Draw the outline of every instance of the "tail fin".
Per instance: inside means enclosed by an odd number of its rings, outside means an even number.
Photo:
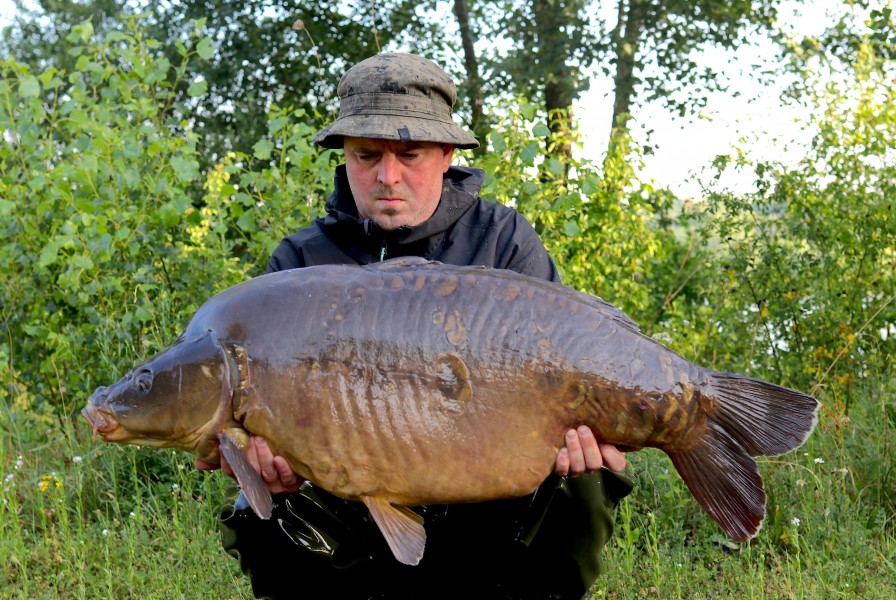
[[[803,393],[754,378],[729,373],[713,372],[703,393],[714,399],[715,413],[709,416],[723,426],[726,431],[738,441],[751,456],[774,456],[800,447],[808,438],[817,423],[818,401],[813,397]]]
[[[799,447],[804,443],[816,425],[819,403],[811,396],[750,377],[727,373],[711,372],[702,393],[714,401],[705,435],[687,450],[669,454],[677,470],[701,506],[733,540],[742,542],[750,539],[758,533],[765,515],[765,494],[761,477],[752,456],[781,454]]]
[[[761,477],[755,462],[744,450],[742,446],[717,423],[710,422],[706,435],[686,451],[669,454],[675,467],[700,505],[720,526],[731,539],[741,542],[747,541],[757,534],[764,518],[766,497]]]

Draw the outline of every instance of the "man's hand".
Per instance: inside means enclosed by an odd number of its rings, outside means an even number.
[[[257,436],[251,436],[248,452],[248,459],[253,468],[260,473],[272,494],[291,492],[297,491],[304,480],[293,472],[283,457],[273,455],[265,440]],[[219,467],[197,459],[193,464],[198,470],[212,470]],[[234,477],[233,472],[222,455],[220,468],[230,477]]]
[[[608,444],[599,444],[589,427],[583,425],[575,429],[570,429],[566,435],[566,446],[558,452],[555,465],[555,474],[562,476],[572,476],[597,470],[604,466],[615,472],[622,472],[626,466],[625,456],[615,446]]]

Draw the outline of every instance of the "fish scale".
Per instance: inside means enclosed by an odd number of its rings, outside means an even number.
[[[699,367],[643,334],[629,317],[603,300],[557,284],[498,269],[453,266],[408,257],[365,266],[329,265],[285,271],[257,277],[221,292],[202,305],[173,346],[140,364],[113,386],[97,388],[82,413],[105,441],[182,448],[213,464],[226,457],[253,508],[263,518],[270,517],[270,493],[247,459],[249,434],[262,435],[298,474],[336,495],[366,503],[398,561],[417,565],[425,547],[425,526],[410,506],[501,499],[529,494],[550,474],[567,429],[584,424],[603,442],[629,449],[652,447],[665,451],[699,504],[733,540],[746,541],[758,533],[765,514],[765,491],[753,456],[780,454],[801,446],[816,425],[818,404],[812,396],[754,378]]]

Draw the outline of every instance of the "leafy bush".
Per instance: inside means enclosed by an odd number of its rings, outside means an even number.
[[[673,198],[637,180],[632,162],[634,154],[627,139],[620,139],[601,165],[585,160],[560,157],[555,149],[575,142],[573,134],[552,134],[547,124],[539,119],[535,108],[521,99],[517,107],[505,107],[507,114],[494,128],[490,138],[490,152],[478,158],[477,164],[488,172],[483,198],[514,206],[532,222],[558,266],[565,284],[603,298],[621,307],[639,321],[649,321],[661,303],[666,274],[663,269],[668,253],[677,251],[677,243],[669,225],[659,219],[670,210]]]
[[[0,315],[3,331],[0,352],[12,365],[7,377],[18,386],[17,397],[27,394],[36,404],[47,402],[70,410],[81,405],[91,389],[134,360],[165,347],[200,303],[217,291],[263,271],[266,259],[278,239],[318,212],[331,177],[330,153],[320,154],[308,144],[311,128],[300,120],[303,114],[280,109],[269,122],[270,138],[257,142],[254,157],[232,155],[205,175],[199,172],[200,141],[190,130],[190,106],[176,102],[176,87],[187,84],[192,95],[204,93],[203,81],[181,82],[187,61],[208,55],[211,47],[197,24],[193,49],[182,48],[182,65],[172,65],[158,52],[158,44],[144,38],[136,21],[127,32],[109,32],[100,40],[87,21],[74,28],[70,41],[79,43],[76,69],[69,74],[51,67],[38,74],[10,59],[0,64],[0,125],[11,143],[0,146],[0,212],[2,232],[0,283],[5,293]]]
[[[855,397],[856,385],[873,371],[885,371],[894,352],[896,317],[896,152],[896,106],[891,67],[866,46],[857,58],[851,78],[832,78],[811,88],[807,112],[818,106],[819,112],[810,123],[817,133],[804,158],[794,168],[772,163],[757,163],[757,193],[740,196],[722,193],[711,195],[699,222],[708,244],[716,244],[709,276],[702,285],[718,287],[712,325],[718,336],[705,350],[714,353],[721,349],[737,358],[732,365],[820,393],[831,415],[843,416]]]

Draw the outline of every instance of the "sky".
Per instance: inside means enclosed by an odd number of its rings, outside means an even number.
[[[633,130],[637,140],[641,126],[652,130],[650,143],[656,150],[645,158],[641,179],[668,188],[681,198],[700,198],[701,182],[709,179],[708,167],[717,155],[730,153],[740,139],[749,140],[740,144],[754,159],[791,161],[796,159],[798,147],[808,141],[811,133],[800,124],[801,112],[782,104],[779,97],[785,82],[763,88],[746,76],[738,76],[737,70],[773,59],[773,50],[760,44],[739,50],[734,64],[726,62],[733,57],[719,53],[710,53],[704,57],[733,74],[732,87],[743,94],[736,98],[728,94],[714,94],[701,114],[682,118],[672,115],[659,104],[646,106],[637,112]],[[604,152],[612,109],[612,82],[606,77],[592,77],[591,89],[574,106],[583,140],[583,157],[599,162]],[[780,10],[780,26],[786,31],[798,31],[802,34],[816,35],[822,32],[830,12],[844,10],[845,0],[817,0],[808,2],[784,2]],[[753,179],[749,174],[736,175],[731,173],[718,182],[736,192],[750,191]],[[0,0],[0,27],[12,16],[14,9],[12,0]],[[604,6],[612,7],[615,3],[605,2]]]
[[[677,117],[658,104],[648,106],[636,113],[633,134],[637,141],[641,125],[653,130],[649,143],[655,148],[654,153],[645,157],[642,177],[674,192],[681,198],[701,198],[701,180],[707,182],[714,174],[708,169],[716,155],[732,153],[734,145],[742,147],[756,160],[778,160],[790,165],[799,158],[799,149],[810,141],[812,132],[801,122],[806,115],[797,108],[785,105],[779,98],[788,81],[783,79],[768,87],[761,86],[745,74],[740,76],[737,71],[750,69],[750,65],[774,62],[774,50],[768,42],[739,49],[733,63],[726,62],[733,56],[713,51],[703,57],[732,77],[732,89],[742,93],[739,97],[720,93],[710,96],[708,104],[700,114],[686,117]],[[612,108],[612,85],[608,78],[594,78],[590,89],[574,107],[583,138],[583,157],[600,161],[605,148]],[[779,11],[779,26],[785,31],[818,36],[832,20],[829,15],[846,10],[845,0],[817,0],[804,2],[784,2]],[[749,173],[737,174],[730,172],[717,182],[727,189],[741,193],[751,191],[754,179]]]

